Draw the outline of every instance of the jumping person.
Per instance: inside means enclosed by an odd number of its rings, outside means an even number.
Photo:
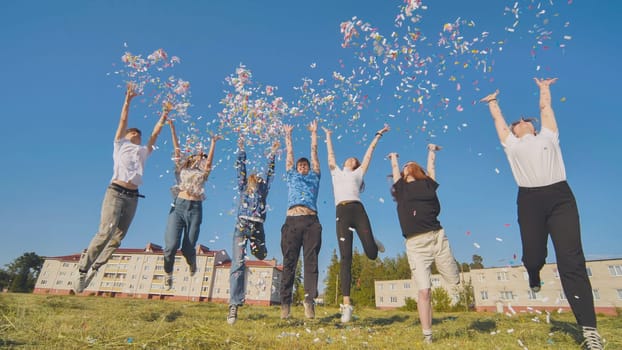
[[[293,289],[297,264],[301,246],[303,250],[303,273],[305,297],[303,302],[306,318],[315,318],[315,307],[314,300],[318,294],[318,257],[321,246],[321,238],[322,228],[317,215],[317,199],[320,181],[320,168],[317,147],[317,120],[311,122],[308,128],[311,134],[311,164],[307,158],[301,158],[294,164],[292,137],[293,126],[289,125],[284,126],[286,137],[286,178],[288,190],[288,207],[286,220],[281,229],[281,248],[283,256],[283,270],[280,289],[281,307],[281,319],[286,319],[290,317]]]
[[[246,161],[246,153],[244,149],[244,138],[240,136],[238,140],[238,156],[236,162],[239,195],[238,218],[233,237],[232,258],[230,272],[230,291],[229,312],[227,318],[228,324],[234,324],[237,319],[237,309],[245,303],[245,275],[246,267],[245,262],[247,241],[250,241],[251,252],[258,260],[264,260],[267,255],[265,240],[264,223],[266,219],[267,209],[266,202],[271,183],[274,175],[275,161],[275,156],[280,144],[278,140],[273,143],[269,154],[266,174],[264,179],[255,172],[247,176]]]
[[[554,246],[562,287],[578,324],[582,329],[587,349],[603,349],[601,338],[598,332],[591,284],[587,275],[585,259],[582,247],[578,209],[574,196],[566,180],[565,169],[560,147],[558,127],[552,107],[550,87],[558,79],[533,79],[539,88],[539,100],[541,128],[537,133],[531,118],[522,118],[508,126],[501,112],[497,98],[498,90],[482,99],[481,102],[487,103],[495,125],[496,130],[509,162],[515,180],[519,186],[517,204],[522,247],[522,260],[529,277],[529,286],[536,294],[541,288],[540,272],[547,256],[547,244],[549,233]]]
[[[91,241],[86,251],[82,256],[78,264],[79,275],[74,284],[74,291],[79,294],[87,287],[87,274],[91,268],[95,271],[109,260],[113,253],[120,245],[128,230],[136,211],[139,197],[143,197],[139,192],[138,188],[142,183],[143,172],[146,160],[151,153],[171,108],[170,102],[165,103],[160,117],[153,130],[146,146],[141,146],[141,131],[136,128],[127,128],[130,102],[138,94],[134,89],[134,84],[128,84],[117,130],[115,135],[113,153],[113,175],[110,183],[107,188],[102,205],[99,229]]]
[[[165,242],[164,254],[165,286],[167,290],[171,290],[173,285],[173,272],[176,254],[181,244],[181,251],[189,267],[190,276],[194,275],[197,269],[196,258],[196,244],[198,240],[202,218],[202,203],[205,198],[204,185],[211,173],[216,141],[221,138],[216,135],[212,137],[209,151],[207,155],[203,154],[202,149],[199,153],[182,157],[178,139],[173,121],[169,121],[174,149],[174,156],[176,183],[171,189],[174,199],[169,212],[167,225],[164,238]]]
[[[364,188],[363,178],[367,171],[376,145],[385,132],[389,131],[388,125],[376,132],[363,158],[362,164],[355,156],[346,159],[342,169],[337,166],[331,137],[332,131],[325,128],[328,162],[331,173],[336,209],[336,227],[340,256],[340,285],[344,303],[340,305],[342,323],[350,322],[353,311],[350,298],[353,236],[353,230],[356,230],[366,255],[370,260],[375,260],[379,251],[384,253],[384,247],[381,242],[374,238],[368,216],[360,199],[360,194]]]
[[[392,193],[397,203],[398,216],[403,235],[406,239],[405,243],[407,256],[413,279],[418,289],[417,307],[425,343],[432,343],[431,269],[432,263],[436,264],[437,269],[449,285],[456,285],[460,283],[458,267],[443,228],[438,220],[441,208],[436,191],[439,185],[435,179],[435,163],[436,151],[441,148],[433,144],[428,144],[427,174],[417,162],[407,162],[400,173],[396,152],[389,155],[391,163],[393,180]]]

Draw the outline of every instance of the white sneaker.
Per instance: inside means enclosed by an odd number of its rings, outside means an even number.
[[[424,339],[423,340],[424,344],[431,344],[433,343],[433,339],[431,334],[429,335],[424,335]]]
[[[596,328],[583,326],[582,328],[583,330],[584,341],[582,345],[583,345],[586,350],[604,350],[601,337]]]
[[[86,287],[87,272],[79,272],[79,276],[78,277],[74,283],[74,290],[76,294],[78,293],[82,293]]]
[[[303,303],[305,316],[306,318],[311,319],[315,318],[315,309],[314,302],[308,302],[304,301]]]
[[[340,304],[341,314],[341,322],[343,323],[347,323],[351,321],[353,311],[353,307],[351,305],[347,304],[348,305]]]
[[[288,319],[291,315],[291,305],[289,304],[282,304],[281,307],[281,311],[280,318],[283,319]]]
[[[233,325],[236,322],[237,318],[237,314],[238,306],[236,305],[231,304],[230,306],[229,304],[229,312],[227,318],[227,322],[229,325]]]
[[[168,291],[172,289],[173,279],[173,275],[171,272],[170,274],[166,274],[164,284],[165,285],[165,289]]]
[[[378,252],[383,253],[385,252],[385,247],[382,242],[377,239],[374,239],[375,243],[377,246]]]

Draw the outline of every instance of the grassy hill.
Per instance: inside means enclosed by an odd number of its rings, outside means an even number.
[[[240,308],[238,322],[232,326],[226,323],[227,306],[221,304],[80,296],[55,296],[0,293],[0,348],[13,349],[285,349],[479,349],[580,349],[581,337],[571,313],[551,314],[549,324],[545,313],[518,314],[510,317],[504,314],[480,313],[435,313],[434,318],[434,345],[423,345],[417,313],[404,311],[355,308],[354,321],[346,325],[340,324],[338,308],[318,306],[315,320],[305,320],[302,307],[294,307],[292,319],[285,321],[279,319],[280,308],[247,306]],[[622,349],[622,317],[598,316],[600,334],[607,340],[605,349]]]

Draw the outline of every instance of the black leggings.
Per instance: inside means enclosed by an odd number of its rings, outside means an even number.
[[[537,279],[547,256],[547,244],[549,232],[555,249],[557,264],[563,290],[577,321],[580,326],[596,327],[596,321],[591,283],[587,275],[584,253],[582,249],[578,209],[572,191],[565,180],[548,186],[532,188],[519,188],[517,201],[518,209],[518,220],[520,227],[522,246],[522,260],[531,279]]]
[[[337,220],[336,225],[338,244],[341,258],[340,263],[340,285],[343,296],[350,296],[351,282],[352,250],[353,242],[353,231],[356,230],[361,242],[366,255],[370,259],[375,260],[378,253],[378,249],[373,236],[369,219],[362,203],[357,201],[343,204],[338,204],[336,208],[336,216]]]

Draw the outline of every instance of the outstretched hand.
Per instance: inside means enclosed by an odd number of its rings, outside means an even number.
[[[497,89],[496,91],[488,95],[480,100],[480,102],[484,103],[488,103],[492,101],[497,99],[497,95],[499,94],[499,90]]]
[[[442,147],[434,144],[430,143],[427,147],[429,151],[438,151],[442,149]]]
[[[126,96],[126,100],[129,101],[138,95],[135,84],[131,82],[129,82],[127,83]]]
[[[308,129],[309,131],[313,133],[317,132],[317,129],[318,123],[317,119],[315,119],[309,124]]]
[[[389,159],[393,159],[393,158],[397,159],[398,157],[398,153],[394,152],[389,153],[387,156]]]
[[[390,128],[388,124],[384,124],[384,127],[382,129],[378,130],[377,134],[378,133],[381,134],[381,135],[390,130]]]
[[[271,150],[272,153],[276,153],[280,147],[280,143],[277,139],[272,145]]]
[[[322,127],[322,128],[326,135],[327,136],[331,135],[333,132],[333,131],[325,127]]]
[[[292,131],[294,127],[292,126],[294,125],[285,124],[284,123],[283,128],[286,133],[287,134],[291,134]]]
[[[547,86],[549,86],[553,84],[557,81],[557,78],[548,78],[544,79],[534,78],[535,83],[541,88]]]

